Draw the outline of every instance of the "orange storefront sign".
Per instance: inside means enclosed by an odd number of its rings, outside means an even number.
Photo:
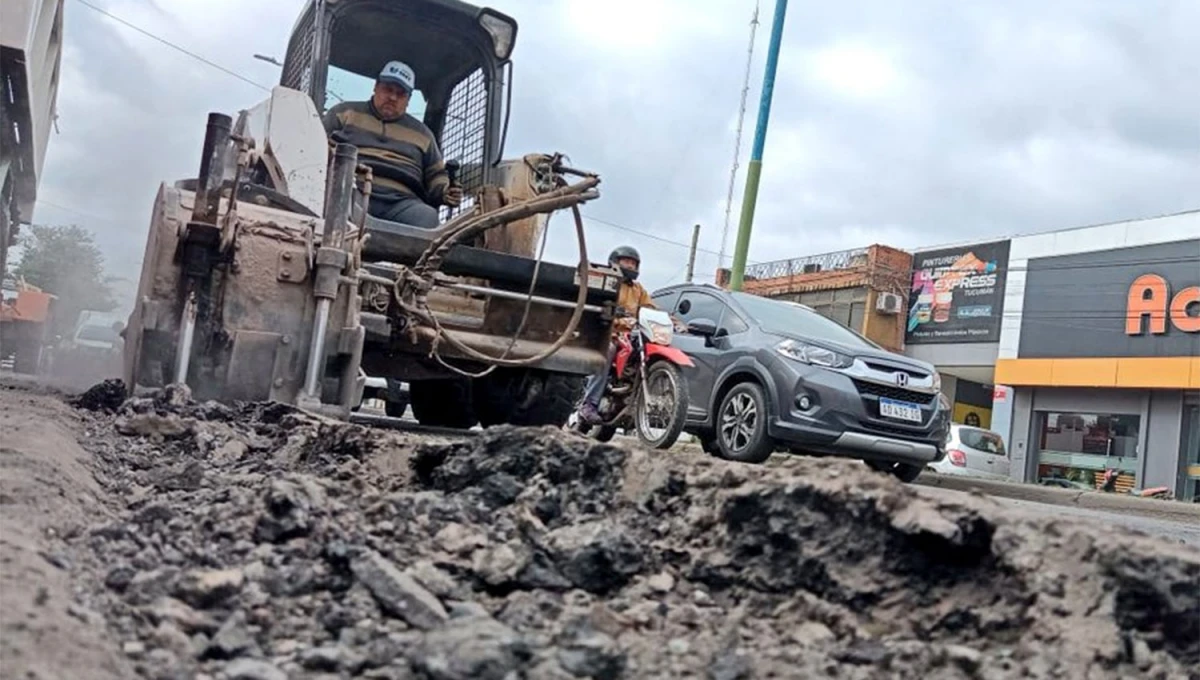
[[[1200,286],[1191,286],[1178,291],[1172,297],[1169,283],[1164,277],[1154,274],[1145,274],[1135,279],[1128,291],[1125,332],[1129,335],[1141,335],[1145,332],[1156,335],[1168,333],[1168,321],[1178,331],[1186,333],[1200,333],[1200,313],[1189,315],[1189,307],[1200,304]],[[1143,329],[1148,325],[1148,331]]]

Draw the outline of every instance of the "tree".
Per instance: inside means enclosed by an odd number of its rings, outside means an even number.
[[[95,243],[92,232],[75,225],[52,226],[48,225],[32,225],[24,235],[20,259],[13,272],[29,283],[57,296],[51,329],[54,334],[62,334],[73,326],[80,312],[84,310],[111,311],[116,305],[108,278],[105,273],[103,256]]]

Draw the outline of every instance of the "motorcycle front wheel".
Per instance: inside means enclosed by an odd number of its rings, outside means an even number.
[[[686,418],[689,400],[687,383],[678,367],[666,361],[658,361],[647,368],[646,383],[638,392],[635,419],[638,437],[644,445],[657,449],[666,449],[674,445],[683,430]]]

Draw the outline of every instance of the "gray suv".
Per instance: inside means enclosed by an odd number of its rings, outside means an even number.
[[[697,436],[707,452],[734,460],[759,463],[777,449],[861,459],[876,470],[890,473],[907,482],[915,480],[925,465],[943,459],[950,421],[948,404],[940,391],[940,376],[930,364],[892,353],[804,305],[729,291],[710,285],[677,285],[654,292],[654,302],[686,323],[689,332],[676,334],[672,344],[691,356],[697,366],[685,370],[691,399],[685,431]]]

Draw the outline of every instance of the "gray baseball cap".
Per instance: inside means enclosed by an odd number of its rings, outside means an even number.
[[[379,74],[378,79],[380,81],[393,83],[401,86],[407,91],[411,93],[415,86],[415,74],[411,67],[400,61],[390,61],[384,67]]]

